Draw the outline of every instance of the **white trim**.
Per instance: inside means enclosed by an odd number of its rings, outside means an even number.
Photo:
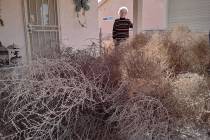
[[[62,39],[61,41],[62,37],[62,33],[61,22],[61,18],[60,20],[61,16],[61,6],[60,1],[62,0],[56,0],[57,2],[57,16],[58,20],[57,18],[58,24],[58,28],[59,26],[58,30],[59,42],[59,47],[61,50],[61,45]]]
[[[165,5],[164,3],[165,7],[164,5],[165,9],[165,22],[164,20],[165,24],[165,28],[168,29],[169,19],[168,15],[169,16],[168,12],[169,14],[169,0],[165,0]]]
[[[139,31],[140,33],[142,29],[143,17],[143,0],[133,0],[133,22],[134,26],[133,33],[135,35],[139,33]]]
[[[22,2],[23,8],[22,6],[23,12],[24,22],[23,26],[24,25],[25,42],[26,52],[26,60],[27,58],[26,62],[29,63],[30,63],[32,59],[31,54],[31,47],[30,38],[27,26],[29,25],[27,25],[28,23],[28,9],[27,11],[28,7],[27,9],[27,4],[26,0],[22,0]]]

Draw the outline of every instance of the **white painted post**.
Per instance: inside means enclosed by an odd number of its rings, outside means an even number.
[[[100,53],[100,57],[102,54],[102,28],[100,28],[99,33],[99,41]]]
[[[168,27],[168,16],[169,8],[168,10],[169,0],[165,0],[164,3],[164,14],[165,12],[164,19],[165,17],[164,21],[165,19],[164,24],[164,28],[167,29]]]
[[[142,31],[143,17],[143,0],[133,0],[133,17],[134,27],[133,31],[134,35],[135,35],[141,32]]]

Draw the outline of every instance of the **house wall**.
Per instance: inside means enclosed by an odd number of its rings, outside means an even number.
[[[143,0],[143,14],[142,19],[143,17],[142,23],[143,21],[142,26],[143,30],[154,30],[165,29],[166,27],[165,21],[166,15],[166,8],[165,6],[166,0]]]
[[[1,12],[1,16],[4,22],[4,26],[2,28],[0,25],[0,41],[4,44],[2,45],[6,46],[10,45],[14,43],[20,48],[21,48],[21,55],[23,56],[23,60],[27,59],[26,58],[25,52],[26,52],[24,32],[24,26],[22,10],[22,0],[0,0],[1,2],[0,6]]]
[[[60,25],[60,32],[61,46],[69,47],[73,47],[79,49],[87,47],[88,42],[87,39],[92,38],[97,39],[99,35],[98,20],[97,4],[98,4],[97,0],[90,0],[90,11],[86,12],[86,16],[85,16],[87,23],[87,28],[83,28],[79,25],[74,8],[73,0],[58,0],[59,13]],[[20,47],[21,49],[21,54],[25,63],[26,59],[26,45],[24,29],[23,2],[22,0],[0,0],[1,1],[1,5],[0,6],[2,18],[4,21],[5,26],[1,27],[0,25],[0,41],[6,46],[10,45],[14,43]]]
[[[75,9],[74,5],[73,0],[57,0],[59,1],[60,9],[60,15],[61,33],[61,37],[62,45],[66,47],[66,46],[70,46],[76,48],[83,48],[87,47],[88,43],[87,39],[94,38],[94,39],[98,39],[99,35],[98,17],[97,4],[98,4],[97,0],[90,0],[90,4],[89,2],[90,7],[90,11],[86,12],[86,16],[81,18],[82,21],[86,20],[87,22],[87,28],[82,28],[79,24],[77,19],[77,15],[74,9]]]
[[[168,24],[169,28],[171,28],[179,24],[188,25],[191,30],[201,32],[206,32],[208,33],[210,29],[210,0],[168,0]]]

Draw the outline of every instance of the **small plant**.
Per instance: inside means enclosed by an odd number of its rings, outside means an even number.
[[[75,11],[78,12],[80,12],[83,8],[84,11],[88,11],[90,8],[90,6],[88,4],[88,0],[74,0],[75,6]]]
[[[81,26],[82,27],[86,27],[86,19],[83,23],[80,18],[81,17],[79,13],[82,11],[82,16],[85,16],[85,12],[89,10],[90,9],[90,5],[89,7],[88,2],[90,1],[86,0],[74,0],[75,8],[76,13],[77,11],[77,15],[78,21]]]

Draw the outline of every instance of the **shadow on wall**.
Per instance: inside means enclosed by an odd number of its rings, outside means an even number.
[[[0,17],[0,25],[3,26],[4,26],[4,23],[2,19]]]

